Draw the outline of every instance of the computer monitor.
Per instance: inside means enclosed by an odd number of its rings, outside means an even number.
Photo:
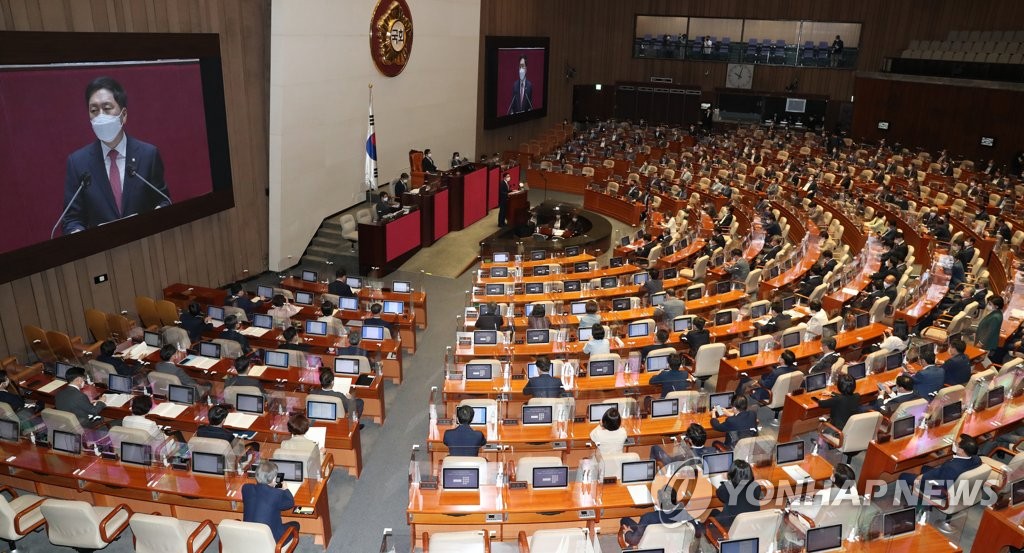
[[[663,255],[665,256],[669,256],[676,252],[676,246],[674,245],[668,245],[663,248]]]
[[[772,266],[768,273],[769,279],[773,279],[778,277],[780,273],[780,267],[779,265],[775,265],[773,266]]]
[[[268,329],[272,329],[274,325],[273,317],[269,315],[263,314],[253,314],[253,326],[259,328]]]
[[[311,420],[334,421],[338,419],[337,405],[332,402],[317,401],[312,399],[307,399],[306,406],[306,416]]]
[[[121,445],[120,461],[124,463],[146,466],[152,465],[152,448],[148,445],[123,441]]]
[[[485,295],[490,296],[496,296],[505,294],[505,284],[496,283],[490,283],[485,285]]]
[[[593,377],[608,376],[613,376],[615,373],[615,363],[614,359],[592,361],[589,363],[588,370],[589,376]]]
[[[586,313],[587,302],[572,302],[570,305],[570,313],[573,315],[582,315]]]
[[[526,342],[529,344],[545,344],[550,342],[550,333],[548,329],[529,329],[526,333]]]
[[[196,389],[191,386],[187,386],[172,384],[168,384],[168,400],[173,403],[191,405],[195,403],[196,393]]]
[[[222,321],[224,320],[224,309],[221,307],[210,305],[207,310],[207,315],[211,320]]]
[[[492,261],[495,263],[505,263],[509,261],[509,252],[495,252],[492,257]]]
[[[568,466],[557,466],[555,467],[534,467],[532,477],[532,487],[536,489],[563,489],[568,487]]]
[[[502,266],[498,267],[492,267],[489,272],[489,278],[507,278],[509,274],[508,267]]]
[[[659,292],[650,296],[650,301],[651,305],[656,307],[662,305],[666,300],[667,294],[664,292]]]
[[[918,347],[918,357],[925,356],[926,352],[930,352],[931,356],[935,354],[936,346],[936,342],[930,342],[921,343]]]
[[[733,320],[733,311],[729,310],[724,310],[714,313],[714,325],[727,325],[732,324]]]
[[[567,257],[571,257],[575,256],[580,255],[581,251],[581,246],[570,246],[565,248],[563,253]]]
[[[678,276],[678,268],[668,268],[663,270],[662,275],[663,280],[667,280],[676,279]]]
[[[766,303],[752,306],[750,310],[750,316],[755,319],[760,318],[766,315],[770,306]]]
[[[723,541],[720,544],[719,553],[757,553],[761,550],[759,544],[760,539],[756,537],[744,539]]]
[[[539,370],[535,362],[531,362],[527,364],[527,368],[526,372],[527,374],[527,378],[533,378],[539,375]]]
[[[361,338],[364,340],[371,340],[380,341],[384,339],[384,333],[385,327],[381,326],[364,325],[361,330]]]
[[[257,295],[263,298],[269,299],[273,298],[274,294],[274,290],[272,286],[259,285],[257,288]]]
[[[150,331],[144,331],[144,341],[147,346],[157,348],[161,347],[161,337],[159,333]]]
[[[641,482],[649,482],[654,480],[657,471],[656,462],[652,460],[647,460],[643,461],[638,461],[624,462],[621,464],[620,483],[627,484]]]
[[[0,440],[16,442],[20,440],[20,426],[18,422],[4,419],[0,419]]]
[[[718,393],[710,394],[709,399],[709,406],[712,410],[716,407],[720,407],[724,409],[730,408],[733,400],[734,392],[722,392]]]
[[[313,271],[303,270],[301,274],[301,279],[306,282],[317,282],[318,278],[317,272]]]
[[[632,281],[634,285],[642,285],[646,283],[649,279],[649,275],[646,273],[640,272],[642,273],[637,273],[632,276]]]
[[[916,522],[915,518],[916,512],[916,506],[883,514],[883,537],[892,537],[912,532],[916,529]]]
[[[1024,479],[1015,481],[1011,485],[1011,492],[1010,496],[1012,505],[1016,506],[1024,503]]]
[[[472,406],[473,412],[473,418],[470,423],[472,425],[483,425],[487,423],[487,408],[483,406]]]
[[[540,294],[544,294],[544,283],[526,283],[524,286],[524,293],[532,295]]]
[[[839,322],[834,322],[824,325],[823,326],[823,333],[827,335],[831,335],[833,336],[838,333],[839,329]]]
[[[805,452],[805,443],[801,440],[776,445],[776,464],[780,465],[801,462],[804,460]]]
[[[476,345],[493,345],[497,343],[497,330],[475,330],[473,334],[473,343]]]
[[[961,418],[963,409],[962,405],[962,401],[956,401],[942,407],[942,424],[946,424],[952,422]]]
[[[480,481],[479,468],[459,467],[449,467],[447,468],[442,468],[442,488],[446,490],[479,490]]]
[[[548,276],[550,273],[550,267],[547,265],[539,265],[533,268],[533,276]]]
[[[465,376],[466,380],[489,380],[493,378],[492,369],[492,365],[488,363],[468,363],[465,368]]]
[[[625,246],[629,245],[631,241],[631,237],[629,236],[622,236],[620,240],[620,244],[621,246]]]
[[[646,368],[648,372],[657,372],[668,368],[669,366],[668,359],[670,355],[665,355],[649,356],[646,360]]]
[[[651,408],[651,418],[674,417],[678,416],[679,410],[679,401],[676,397],[667,399],[653,400]]]
[[[790,348],[795,347],[801,343],[801,332],[790,332],[782,335],[781,344],[783,348]]]
[[[132,377],[116,374],[108,374],[108,380],[107,387],[110,392],[129,394],[132,389]]]
[[[647,336],[650,332],[649,323],[645,322],[636,322],[628,325],[628,337],[633,338],[644,336]]]
[[[328,324],[326,321],[312,320],[307,320],[305,323],[305,333],[309,335],[318,336],[327,336]]]
[[[573,272],[577,273],[588,272],[591,266],[589,262],[576,262],[573,266]]]
[[[644,229],[640,229],[635,233],[634,237],[634,240],[640,240],[644,235]]]
[[[684,238],[679,241],[678,247],[681,249],[688,247],[689,241],[687,238]]]
[[[613,299],[612,306],[612,311],[622,311],[631,309],[632,303],[631,298],[617,298]]]
[[[199,345],[199,354],[204,357],[219,359],[221,356],[221,345],[213,342],[201,342]]]
[[[359,289],[363,287],[363,281],[361,277],[354,277],[350,276],[346,278],[346,282],[351,288],[355,289]]]
[[[857,380],[863,379],[866,375],[866,366],[864,362],[861,362],[847,365],[847,374]]]
[[[82,437],[78,434],[72,432],[68,432],[60,430],[53,430],[53,440],[52,449],[58,451],[71,454],[77,454],[81,453]]]
[[[827,386],[828,374],[827,372],[822,372],[818,373],[810,374],[805,378],[803,387],[806,392],[811,392],[823,389]]]
[[[529,259],[533,261],[537,261],[544,260],[547,254],[544,250],[532,250],[529,255]]]
[[[199,452],[192,452],[192,472],[209,475],[223,476],[225,473],[226,464],[224,455],[211,453]]]
[[[339,297],[339,309],[349,311],[355,311],[359,309],[358,298],[350,296]]]
[[[404,307],[405,303],[403,301],[385,300],[383,303],[383,312],[391,314],[400,315],[404,314]]]
[[[796,295],[792,295],[786,297],[782,299],[782,307],[784,311],[791,310],[797,305],[798,298]]]
[[[597,403],[588,405],[588,420],[591,422],[600,422],[607,411],[617,408],[617,403]]]
[[[601,288],[607,289],[614,288],[618,286],[618,278],[614,276],[610,276],[608,277],[601,277],[600,282]]]
[[[524,405],[522,408],[522,421],[524,425],[538,425],[551,424],[553,419],[552,410],[552,405]]]
[[[896,420],[892,424],[892,439],[899,439],[913,434],[916,427],[916,420],[914,415],[909,415]]]
[[[732,291],[732,283],[729,281],[721,281],[716,284],[716,294],[724,294],[728,293]]]
[[[692,319],[688,317],[682,317],[673,320],[673,332],[685,332],[689,331],[691,324]]]
[[[295,304],[300,305],[307,306],[311,306],[313,303],[313,294],[309,292],[301,291],[297,291],[294,295]]]
[[[703,294],[702,288],[698,287],[695,287],[686,289],[686,300],[691,301],[697,300],[701,298]]]
[[[724,265],[725,259],[725,258],[724,254],[721,254],[717,256],[712,260],[711,259],[711,263],[713,267],[719,267],[723,265]]]
[[[577,337],[579,341],[589,341],[592,337],[592,327],[586,327],[584,328],[579,328]]]
[[[870,323],[870,313],[861,313],[856,316],[856,328],[862,328],[868,326]]]
[[[264,361],[267,366],[278,368],[289,368],[289,356],[288,352],[280,351],[266,350],[264,353]]]
[[[54,374],[57,379],[63,380],[67,380],[67,372],[72,366],[70,364],[58,361],[55,365],[55,372]]]
[[[283,481],[288,482],[304,482],[304,463],[301,461],[272,458],[271,461],[278,466],[278,473]]]
[[[843,545],[843,527],[841,523],[836,525],[822,526],[808,529],[806,533],[805,545],[807,553],[821,553],[841,550]]]
[[[246,413],[257,414],[263,414],[264,410],[264,397],[260,395],[239,393],[236,395],[235,406],[237,411]]]
[[[743,342],[739,344],[739,357],[747,357],[757,355],[759,351],[759,342],[756,340],[748,340],[750,341]]]
[[[412,289],[411,282],[407,281],[393,281],[392,286],[392,293],[411,293]]]
[[[349,375],[358,375],[360,371],[359,363],[357,359],[342,357],[336,357],[334,364],[334,371],[336,374]]]
[[[708,476],[718,474],[727,473],[733,464],[733,452],[727,452],[702,455],[703,475]]]
[[[989,391],[987,397],[987,407],[992,407],[997,406],[1003,403],[1005,399],[1005,388],[1002,386],[997,386]]]
[[[903,352],[895,352],[887,355],[885,359],[885,370],[893,370],[902,366],[903,362]]]
[[[577,292],[581,291],[581,280],[569,280],[567,281],[563,281],[563,290],[566,292]]]

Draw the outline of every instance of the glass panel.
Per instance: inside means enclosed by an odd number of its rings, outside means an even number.
[[[635,38],[664,38],[664,35],[673,35],[677,37],[687,32],[688,17],[676,17],[648,16],[638,15],[636,19],[636,23]]]

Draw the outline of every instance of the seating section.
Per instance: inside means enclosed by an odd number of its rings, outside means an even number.
[[[1024,63],[1024,31],[951,31],[945,40],[911,40],[907,48],[900,53],[902,58],[1020,65]]]

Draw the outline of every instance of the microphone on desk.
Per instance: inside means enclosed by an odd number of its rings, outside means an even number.
[[[79,178],[79,185],[72,197],[55,223],[51,231],[50,238],[52,239],[57,228],[83,189],[87,187],[91,184],[91,174],[86,170]]]
[[[169,206],[173,203],[169,196],[163,192],[158,188],[137,172],[136,160],[133,157],[126,165],[126,171],[129,177],[136,177],[143,182],[162,197],[167,200]]]

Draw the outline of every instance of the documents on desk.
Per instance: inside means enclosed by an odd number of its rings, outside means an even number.
[[[327,428],[323,426],[318,427],[314,426],[308,429],[304,436],[306,438],[316,443],[323,454],[326,448],[326,436]]]
[[[781,467],[783,471],[799,484],[807,481],[811,481],[811,475],[798,465],[789,465]]]
[[[231,412],[226,418],[223,424],[227,427],[247,429],[256,421],[257,416],[253,414],[235,412]]]
[[[148,356],[160,349],[158,348],[150,346],[143,342],[140,343],[126,349],[122,353],[122,357],[124,357],[135,360],[139,360]]]
[[[133,397],[131,394],[117,393],[113,394],[107,393],[101,396],[100,400],[109,407],[118,408],[123,406]]]
[[[210,369],[220,360],[211,358],[199,356],[189,356],[182,361],[181,365],[203,369]]]
[[[252,367],[247,371],[249,376],[256,378],[260,377],[268,368],[266,365],[257,365]]]
[[[653,504],[653,499],[648,486],[636,484],[626,486],[634,505],[640,506]]]
[[[65,385],[65,382],[60,380],[54,380],[39,388],[38,391],[42,393],[49,394],[53,393],[58,389]]]
[[[349,395],[353,380],[347,377],[339,377],[335,379],[332,387],[332,391],[338,392],[347,395]]]
[[[153,415],[165,418],[175,418],[181,414],[187,407],[187,406],[170,402],[165,402],[156,406],[151,412]]]
[[[267,333],[270,329],[263,328],[252,326],[246,328],[241,330],[240,333],[247,336],[260,337]]]

